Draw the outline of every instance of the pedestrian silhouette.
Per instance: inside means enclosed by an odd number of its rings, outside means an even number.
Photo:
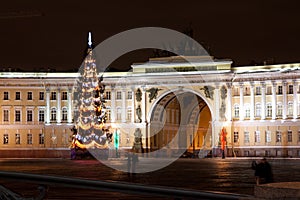
[[[251,166],[253,170],[255,170],[254,176],[255,174],[256,185],[258,185],[264,183],[269,183],[273,182],[273,175],[271,165],[267,162],[266,158],[262,158],[258,163],[255,161],[253,161]]]

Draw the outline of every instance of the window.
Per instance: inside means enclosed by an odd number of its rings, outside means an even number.
[[[15,110],[15,122],[20,122],[21,120],[21,111],[19,110]]]
[[[56,108],[52,108],[51,111],[51,121],[56,121]]]
[[[282,116],[283,108],[281,103],[277,104],[277,116],[281,116],[280,117]]]
[[[287,140],[288,142],[292,142],[292,131],[290,130],[288,130],[287,136]]]
[[[64,107],[62,110],[62,121],[67,121],[67,108]]]
[[[4,134],[3,137],[3,144],[8,144],[9,142],[9,138],[8,134]]]
[[[44,138],[44,134],[43,133],[39,133],[39,144],[44,144],[44,140],[45,142]]]
[[[256,95],[261,95],[261,87],[256,87]]]
[[[132,115],[132,111],[131,107],[128,107],[127,112],[127,120],[131,120]]]
[[[127,95],[127,99],[132,99],[132,91],[128,91]]]
[[[267,88],[267,93],[268,95],[272,94],[272,88],[273,87],[269,86]]]
[[[288,88],[288,92],[289,94],[293,94],[293,85],[289,85]]]
[[[28,92],[27,95],[27,100],[32,100],[34,98],[32,96],[32,92]]]
[[[17,133],[15,135],[15,142],[16,144],[20,144],[21,138],[20,140],[20,135],[21,134]]]
[[[39,92],[39,100],[44,100],[44,92]]]
[[[20,92],[17,92],[15,93],[16,97],[15,95],[15,100],[20,100],[21,99],[20,95],[21,97]]]
[[[244,134],[244,143],[249,143],[250,142],[249,131],[245,131]]]
[[[255,131],[255,143],[260,143],[260,131]]]
[[[239,140],[239,133],[238,132],[234,132],[234,143],[237,143]]]
[[[9,100],[9,92],[4,92],[4,100]]]
[[[31,110],[27,110],[27,120],[28,122],[32,122],[33,121],[32,117],[33,119],[33,111]]]
[[[121,118],[121,108],[117,108],[117,120],[120,120]]]
[[[250,117],[250,105],[249,104],[245,104],[245,117],[248,118]]]
[[[33,134],[29,133],[27,135],[27,144],[32,144],[32,135]]]
[[[256,108],[256,117],[260,117],[261,115],[261,104],[259,103],[257,103],[256,106],[255,110]]]
[[[3,110],[3,120],[4,122],[8,122],[9,120],[9,110]]]
[[[56,100],[56,92],[51,92],[51,100]]]
[[[288,115],[291,115],[289,116],[293,115],[293,102],[288,102]]]
[[[239,105],[237,104],[235,105],[234,106],[234,117],[237,118],[239,117]]]
[[[271,141],[271,130],[270,132],[269,130],[265,132],[265,141],[266,143],[270,143]]]
[[[65,92],[62,92],[62,100],[67,100],[68,99],[66,90]]]
[[[281,131],[276,131],[276,142],[281,142]]]
[[[119,100],[123,97],[121,97],[121,92],[119,90],[117,93],[117,98],[115,98]]]
[[[267,112],[266,115],[267,113],[266,117],[272,117],[272,105],[273,104],[269,103],[267,105]]]
[[[278,86],[278,94],[282,94],[282,86],[280,86],[282,85]]]
[[[249,96],[250,95],[250,91],[249,87],[245,87],[244,94],[245,96]]]
[[[44,116],[44,110],[39,110],[39,122],[44,122],[44,118],[45,114]]]
[[[111,99],[111,92],[106,92],[106,99],[109,100]]]

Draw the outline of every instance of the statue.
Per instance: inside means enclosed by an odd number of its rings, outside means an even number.
[[[137,89],[136,96],[137,103],[138,101],[139,103],[142,99],[142,93],[140,89]]]
[[[134,134],[134,142],[133,147],[132,149],[137,153],[141,152],[142,154],[143,152],[142,139],[142,135],[141,130],[140,128],[136,128]]]
[[[155,88],[151,88],[145,91],[150,93],[149,94],[148,96],[149,98],[149,102],[150,104],[152,100],[155,99],[156,99],[159,89],[160,90],[162,89]]]
[[[141,115],[142,113],[140,105],[138,105],[138,107],[136,109],[136,114],[138,118],[140,124],[142,122]]]
[[[213,91],[215,88],[211,86],[204,86],[204,87],[199,90],[204,90],[205,96],[208,98],[212,99],[213,101],[214,91]]]
[[[224,100],[227,96],[227,90],[225,86],[223,85],[221,88],[221,99]]]

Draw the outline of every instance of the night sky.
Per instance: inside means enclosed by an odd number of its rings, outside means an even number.
[[[60,71],[77,70],[81,64],[87,44],[87,31],[93,31],[93,40],[96,45],[113,35],[129,29],[149,26],[162,27],[182,31],[191,25],[194,32],[194,38],[208,50],[210,54],[218,58],[228,58],[233,60],[236,66],[258,63],[265,61],[277,63],[287,63],[300,62],[300,15],[297,0],[284,1],[278,0],[257,0],[243,1],[233,0],[219,1],[215,0],[199,1],[193,1],[189,0],[179,1],[154,0],[150,1],[133,0],[129,1],[118,1],[112,0],[104,2],[98,0],[80,1],[57,1],[12,0],[1,3],[0,12],[0,69],[10,67],[30,71],[51,68]],[[130,63],[146,61],[150,55],[142,51],[137,51],[125,55],[111,65],[121,71],[127,69]]]

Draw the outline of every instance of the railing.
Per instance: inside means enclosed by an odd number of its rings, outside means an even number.
[[[213,192],[190,190],[173,188],[167,187],[149,186],[137,184],[132,184],[123,182],[114,182],[93,180],[85,179],[73,178],[54,176],[31,174],[14,172],[10,172],[0,171],[0,175],[1,179],[9,179],[27,182],[31,182],[39,184],[48,185],[48,187],[55,186],[59,185],[65,187],[78,188],[82,188],[96,190],[102,190],[116,192],[144,195],[158,196],[178,199],[183,198],[208,199],[233,199],[252,198],[253,196],[237,194],[221,192]]]

